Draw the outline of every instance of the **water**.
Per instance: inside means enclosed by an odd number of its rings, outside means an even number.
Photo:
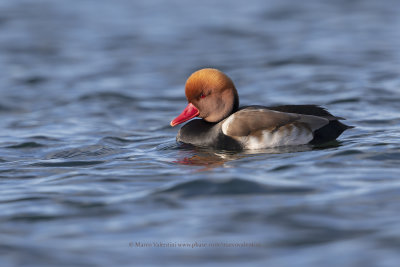
[[[228,266],[248,264],[278,266],[330,266],[347,265],[370,266],[397,266],[400,259],[399,183],[400,145],[400,21],[398,1],[245,1],[105,1],[22,1],[3,0],[0,4],[0,255],[2,266],[144,265],[149,264],[187,265],[220,263]],[[356,128],[346,131],[336,143],[316,148],[306,146],[237,153],[199,149],[175,144],[177,129],[169,127],[169,122],[185,108],[184,83],[190,73],[202,67],[216,67],[227,73],[237,85],[242,104],[320,104]]]

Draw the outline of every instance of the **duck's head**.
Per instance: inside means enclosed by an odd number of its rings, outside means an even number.
[[[174,126],[198,116],[208,122],[218,122],[222,120],[238,109],[239,103],[238,95],[235,87],[231,79],[222,72],[216,69],[207,68],[196,71],[187,79],[185,87],[185,93],[188,101],[188,105],[178,117],[171,121],[170,125]]]

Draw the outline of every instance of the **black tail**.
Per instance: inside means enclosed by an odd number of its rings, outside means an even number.
[[[319,144],[335,140],[338,137],[347,129],[354,128],[354,126],[349,126],[344,124],[337,120],[332,120],[328,124],[314,132],[314,137],[310,142],[310,144]]]

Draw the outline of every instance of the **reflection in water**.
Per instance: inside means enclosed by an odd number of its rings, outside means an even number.
[[[181,144],[181,148],[185,150],[183,157],[173,162],[184,165],[202,166],[205,167],[196,171],[206,171],[218,167],[223,166],[225,162],[236,160],[245,156],[240,153],[235,151],[217,150],[212,150],[214,149],[196,147],[189,145],[185,144]]]
[[[276,154],[293,153],[309,151],[314,150],[326,149],[339,146],[341,144],[336,141],[327,144],[316,146],[311,145],[289,146],[276,147],[263,149],[253,150],[236,151],[218,150],[207,148],[196,147],[191,145],[184,144],[180,144],[182,149],[184,149],[184,156],[172,162],[184,165],[203,166],[204,168],[196,171],[206,171],[217,167],[224,166],[224,163],[244,158],[262,154]]]

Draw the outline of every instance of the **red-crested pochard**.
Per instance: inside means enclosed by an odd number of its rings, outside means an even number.
[[[196,117],[203,118],[193,120],[182,127],[177,136],[177,141],[198,146],[203,146],[229,150],[256,149],[293,145],[318,144],[334,140],[345,130],[352,127],[338,121],[343,118],[334,116],[324,109],[315,105],[289,105],[269,107],[259,106],[250,106],[239,108],[239,99],[237,91],[232,81],[227,75],[216,69],[206,68],[194,72],[188,79],[185,86],[185,93],[189,104],[178,117],[171,121],[170,125],[175,126]]]

